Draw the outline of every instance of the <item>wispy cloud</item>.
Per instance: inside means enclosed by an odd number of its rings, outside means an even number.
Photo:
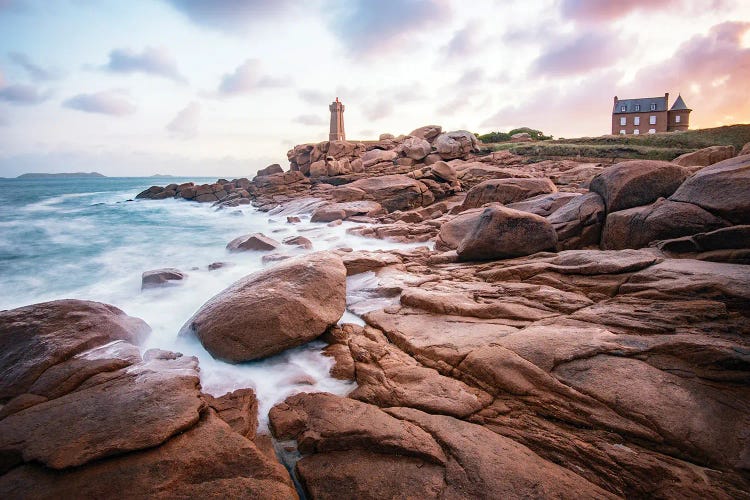
[[[293,121],[300,124],[310,126],[323,126],[327,123],[320,115],[310,114],[303,114],[305,115],[300,115],[296,117]]]
[[[381,0],[374,2],[367,0],[352,0],[345,2],[331,3],[329,23],[331,30],[354,55],[370,55],[378,51],[388,49],[404,42],[412,35],[449,19],[450,9],[447,0]]]
[[[290,7],[298,8],[299,3],[291,0],[165,0],[171,5],[190,19],[193,23],[222,31],[243,34],[248,25],[254,22],[288,12]]]
[[[651,11],[661,10],[671,7],[677,6],[682,0],[566,0],[562,0],[561,5],[561,12],[564,17],[578,21],[589,22],[596,22],[609,21],[617,19],[638,10]]]
[[[225,96],[239,95],[248,93],[254,90],[262,89],[287,87],[291,84],[288,79],[269,76],[261,73],[259,60],[254,59],[248,59],[231,73],[225,74],[219,84],[218,93]]]
[[[26,54],[19,52],[11,52],[7,55],[11,61],[24,69],[33,80],[38,81],[47,81],[59,79],[62,75],[60,70],[53,68],[44,68],[34,63]]]
[[[105,65],[103,69],[117,73],[141,73],[164,77],[180,83],[186,82],[185,77],[180,74],[175,60],[166,49],[162,48],[147,47],[140,53],[127,49],[115,49],[110,52],[109,57],[109,62]]]
[[[192,102],[179,112],[167,125],[166,128],[170,133],[174,137],[182,139],[189,139],[197,136],[201,112],[201,105],[196,102]]]
[[[324,92],[316,90],[307,89],[303,89],[298,92],[299,97],[304,101],[309,104],[314,105],[320,105],[326,103],[330,98],[330,96]]]
[[[542,54],[533,62],[532,71],[537,75],[560,76],[573,75],[614,65],[617,61],[617,57],[623,53],[624,43],[609,31],[585,31],[551,40],[543,50]]]
[[[103,91],[101,92],[88,94],[84,93],[76,95],[64,101],[63,106],[68,108],[90,113],[94,113],[120,117],[132,114],[136,111],[135,105],[130,101],[125,93],[118,91]]]
[[[48,92],[40,92],[35,86],[26,84],[15,84],[2,87],[2,81],[0,81],[0,100],[17,105],[36,105],[48,99],[52,93]]]

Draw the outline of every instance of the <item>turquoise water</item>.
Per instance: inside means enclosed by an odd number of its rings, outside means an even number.
[[[213,182],[216,178],[164,179],[140,178],[68,178],[64,179],[0,179],[0,310],[49,300],[71,298],[94,300],[112,304],[148,322],[153,331],[143,348],[159,347],[198,356],[201,364],[201,378],[204,389],[216,395],[243,387],[255,387],[261,401],[261,416],[273,404],[293,392],[304,390],[320,390],[346,394],[352,386],[328,377],[331,360],[320,355],[321,344],[313,343],[261,362],[233,365],[214,360],[197,342],[178,341],[176,335],[182,325],[203,303],[236,280],[263,267],[260,251],[230,254],[225,250],[226,242],[242,234],[261,232],[278,240],[299,234],[312,240],[316,251],[344,246],[365,249],[404,246],[345,234],[348,223],[333,228],[310,222],[303,206],[300,210],[303,223],[292,225],[286,223],[286,215],[262,213],[248,206],[237,209],[217,210],[209,205],[179,200],[133,200],[136,194],[153,184],[189,182]],[[176,267],[187,273],[187,279],[176,286],[141,291],[141,272],[162,267]],[[230,265],[215,271],[208,271],[207,265],[214,262],[225,262]],[[293,254],[303,251],[290,249],[285,252]],[[346,320],[357,320],[347,312]],[[360,277],[349,283],[355,286]]]

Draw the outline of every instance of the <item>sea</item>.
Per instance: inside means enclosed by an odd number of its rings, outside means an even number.
[[[225,247],[232,238],[257,231],[278,240],[299,234],[313,241],[313,251],[348,247],[359,251],[413,246],[359,237],[345,233],[354,223],[347,222],[335,227],[308,221],[313,204],[301,204],[285,211],[262,212],[250,206],[219,210],[210,205],[180,200],[136,200],[135,195],[152,185],[184,182],[211,183],[217,178],[86,178],[0,179],[0,310],[64,298],[92,300],[114,305],[131,315],[145,320],[153,330],[142,349],[159,348],[199,357],[202,390],[216,396],[241,388],[252,387],[259,398],[261,427],[266,425],[267,410],[293,393],[325,391],[344,395],[353,389],[355,384],[330,378],[331,359],[322,355],[324,344],[318,340],[263,360],[239,364],[229,364],[212,358],[195,339],[177,338],[178,331],[201,305],[238,279],[274,264],[262,264],[263,252],[228,253]],[[140,290],[143,271],[167,267],[177,268],[188,274],[186,279],[174,286]],[[348,277],[347,290],[349,300],[378,284],[372,272]],[[362,319],[347,311],[341,321],[360,323]],[[287,224],[286,215],[300,215],[301,224]],[[227,264],[216,270],[207,269],[215,261]],[[288,253],[304,253],[290,247]]]

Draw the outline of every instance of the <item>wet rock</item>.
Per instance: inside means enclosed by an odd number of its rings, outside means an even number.
[[[720,217],[736,224],[750,224],[750,168],[750,156],[746,155],[722,161],[704,168],[688,179],[675,191],[670,200],[695,204]]]
[[[331,203],[317,208],[313,213],[311,217],[311,222],[331,222],[339,219],[343,220],[349,217],[359,215],[382,212],[383,208],[380,204],[374,201],[349,201],[351,202]]]
[[[459,260],[487,260],[511,258],[556,248],[557,238],[554,228],[546,219],[536,215],[499,206],[492,206],[484,209],[476,224],[468,235],[462,240],[457,249]]]
[[[312,249],[313,243],[309,239],[302,236],[295,236],[291,237],[283,239],[283,244],[288,245],[295,245],[301,247],[305,249]]]
[[[172,284],[177,284],[173,282],[181,281],[187,276],[177,268],[163,268],[154,270],[146,271],[142,273],[142,284],[141,289],[156,288]]]
[[[347,271],[347,275],[353,275],[378,269],[382,267],[401,264],[402,260],[400,257],[391,253],[383,252],[357,251],[344,252],[341,256]]]
[[[299,217],[295,216],[288,216],[287,219],[287,223],[293,224],[300,223],[301,221],[301,219]]]
[[[646,246],[653,241],[687,236],[728,226],[729,223],[704,210],[697,205],[660,199],[653,204],[610,213],[607,217],[601,239],[601,248],[616,250],[626,248],[640,248]]]
[[[265,357],[308,342],[322,334],[327,327],[337,322],[345,311],[346,270],[340,257],[328,252],[318,252],[290,259],[241,279],[208,301],[186,323],[181,330],[180,335],[194,334],[214,357],[231,362],[241,362]],[[253,311],[249,315],[242,311]]]
[[[619,163],[606,168],[591,180],[590,189],[600,195],[604,201],[608,213],[653,203],[660,197],[669,197],[687,177],[687,172],[681,167],[672,163],[652,160],[634,160]]]
[[[135,344],[142,342],[151,331],[149,326],[140,319],[128,316],[121,310],[113,306],[96,302],[67,299],[32,305],[0,312],[0,402],[27,392],[46,370],[96,346],[120,340]]]
[[[236,238],[229,242],[226,247],[230,252],[253,251],[269,251],[277,249],[281,246],[279,242],[260,233],[254,233],[252,234],[244,235]]]
[[[553,193],[557,191],[555,185],[548,179],[528,179],[507,178],[503,179],[493,179],[482,182],[471,188],[467,193],[462,206],[463,209],[468,209],[480,207],[484,204],[496,202],[504,204],[508,204],[522,201],[540,194]]]
[[[231,263],[223,262],[213,262],[207,266],[208,271],[212,271],[216,270],[232,265]]]

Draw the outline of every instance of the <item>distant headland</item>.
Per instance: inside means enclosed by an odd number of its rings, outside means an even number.
[[[72,173],[26,173],[18,176],[17,179],[42,178],[56,177],[73,178],[103,177],[107,177],[106,176],[97,172],[76,172]]]

